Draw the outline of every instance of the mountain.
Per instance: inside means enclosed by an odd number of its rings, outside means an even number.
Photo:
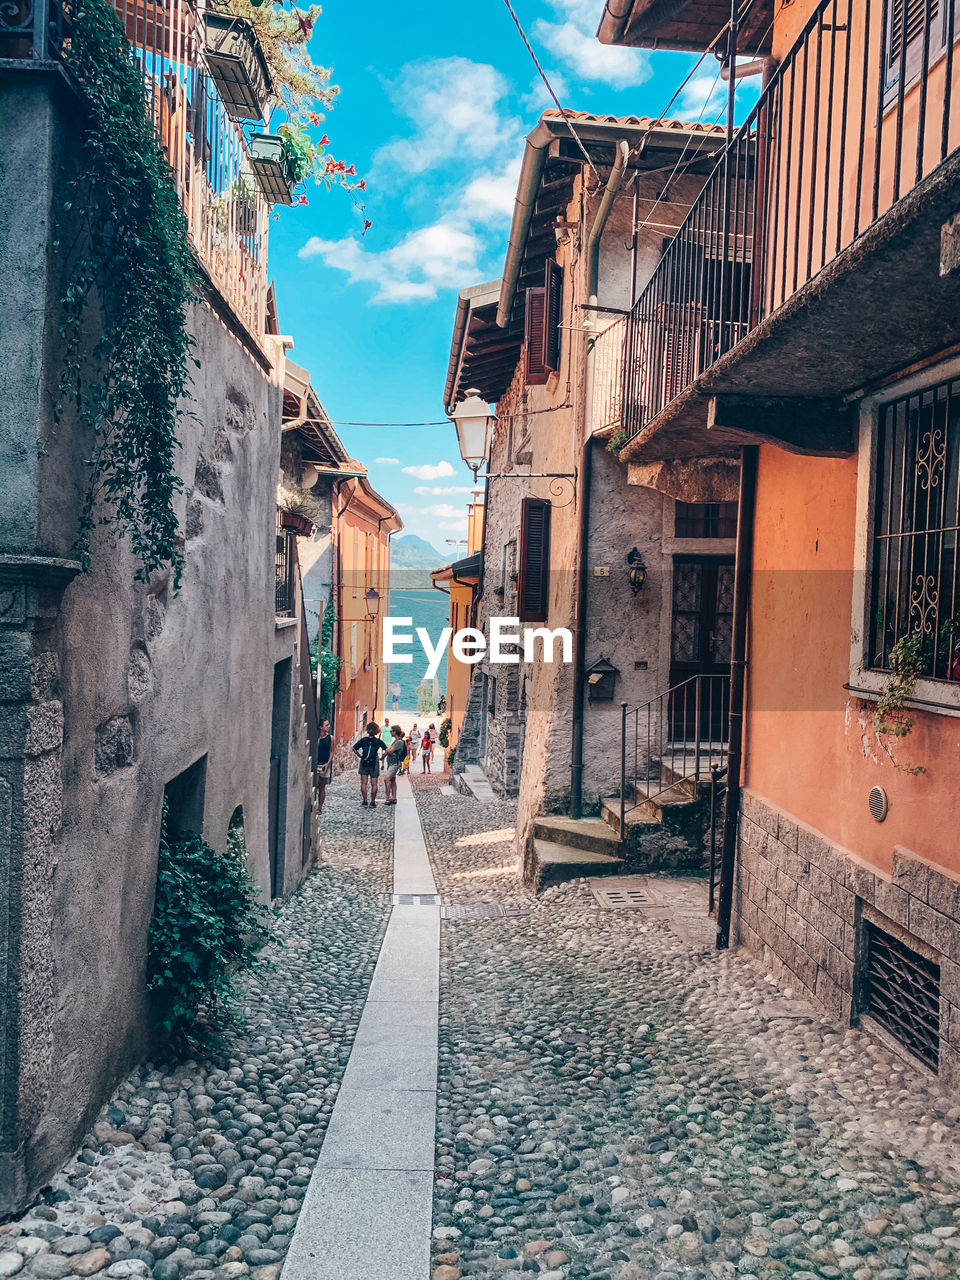
[[[394,568],[403,568],[436,569],[448,563],[456,557],[442,553],[425,540],[415,535],[409,534],[392,541],[392,564]]]

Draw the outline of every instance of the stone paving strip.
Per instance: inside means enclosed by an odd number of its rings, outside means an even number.
[[[429,1275],[436,1110],[440,905],[420,905],[420,898],[433,899],[436,890],[409,781],[398,779],[394,850],[394,905],[356,1039],[283,1271],[283,1280],[423,1280]]]
[[[0,1225],[0,1277],[71,1280],[75,1277],[153,1277],[158,1280],[277,1280],[334,1106],[374,970],[389,912],[394,826],[391,808],[360,809],[355,775],[339,778],[329,789],[322,822],[324,860],[280,910],[276,928],[282,946],[269,948],[268,964],[243,980],[244,1029],[181,1064],[147,1063],[125,1078],[86,1136],[77,1157],[57,1176],[41,1200],[18,1220]]]
[[[531,902],[517,886],[509,804],[446,798],[434,781],[413,780],[426,838],[444,901],[508,901],[529,908],[523,917],[444,921],[441,947],[440,1059],[432,1280],[492,1280],[514,1272],[549,1280],[914,1280],[960,1278],[960,1107],[938,1094],[933,1079],[857,1030],[846,1029],[772,984],[758,965],[739,953],[718,954],[686,943],[663,921],[600,906],[584,881],[551,888]]]

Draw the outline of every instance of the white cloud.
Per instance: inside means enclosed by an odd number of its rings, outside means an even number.
[[[422,517],[429,517],[439,521],[454,521],[457,528],[466,524],[467,520],[466,513],[448,503],[441,503],[425,505],[405,504],[398,504],[398,510],[403,514],[418,515]],[[439,527],[452,527],[446,524]]]
[[[479,274],[479,257],[482,245],[474,232],[444,219],[410,232],[395,247],[373,252],[351,237],[333,241],[314,236],[299,251],[300,258],[320,257],[326,265],[346,271],[351,283],[368,282],[378,285],[372,300],[383,302],[403,302],[420,299],[431,300],[437,297],[438,289],[459,287]]]
[[[695,120],[703,118],[710,123],[719,115],[725,118],[728,90],[726,84],[721,83],[718,71],[708,70],[696,73],[687,84],[677,104],[676,115],[682,118]]]
[[[638,50],[617,46],[601,45],[596,37],[599,12],[596,0],[551,0],[551,6],[558,20],[553,22],[540,18],[533,24],[533,36],[570,70],[583,79],[597,81],[619,87],[636,86],[648,79],[651,73],[647,55]]]
[[[376,463],[382,465],[399,465],[400,461],[398,458],[388,457],[377,457],[375,460]]]
[[[469,486],[435,486],[421,485],[414,487],[413,493],[420,495],[433,495],[437,496],[446,495],[464,495],[471,494],[474,490]]]
[[[455,470],[448,461],[443,460],[436,464],[426,464],[406,467],[402,468],[403,473],[424,481],[431,481],[456,474]]]
[[[441,531],[460,532],[465,532],[468,524],[467,517],[464,516],[456,520],[450,520],[440,521],[437,526]],[[462,550],[457,554],[463,554]]]
[[[464,190],[458,208],[463,217],[478,222],[489,222],[512,218],[523,152],[518,150],[516,154],[500,172],[481,173],[471,180]]]
[[[520,134],[517,121],[501,119],[499,105],[510,89],[506,79],[495,67],[457,56],[422,60],[405,65],[397,82],[391,85],[391,95],[397,108],[413,122],[416,131],[411,137],[394,139],[379,149],[374,158],[374,167],[399,168],[406,173],[421,173],[452,157],[485,158],[494,154]]]

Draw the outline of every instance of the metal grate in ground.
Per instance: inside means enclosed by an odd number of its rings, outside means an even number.
[[[433,906],[440,905],[441,899],[439,895],[433,894],[393,894],[391,900],[393,905]]]
[[[589,887],[598,905],[608,910],[619,909],[636,909],[646,907],[658,907],[662,905],[661,901],[651,890],[646,877],[638,876],[622,876],[613,878],[592,878],[588,880]]]
[[[934,1071],[939,1068],[940,966],[872,923],[867,921],[867,964],[865,978],[865,1010],[911,1052]]]
[[[441,907],[441,919],[479,919],[513,917],[528,914],[526,910],[522,908],[505,907],[498,904],[448,904]]]

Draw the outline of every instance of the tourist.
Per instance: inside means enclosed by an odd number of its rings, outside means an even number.
[[[332,776],[332,738],[330,720],[324,719],[320,725],[317,752],[317,763],[316,782],[318,802],[318,812],[322,813],[327,785]]]
[[[380,736],[384,745],[385,751],[390,747],[392,740],[391,728],[389,718],[385,718],[383,724]]]
[[[422,740],[422,736],[416,723],[414,723],[409,735],[410,753],[410,766],[415,762],[420,746]]]
[[[384,753],[386,805],[393,805],[397,804],[397,790],[396,777],[402,766],[406,748],[402,729],[395,724],[391,729],[391,743]]]
[[[428,729],[424,735],[422,740],[421,747],[422,773],[428,773],[432,772],[431,765],[433,754],[433,740]]]
[[[352,750],[359,759],[359,773],[363,807],[368,806],[368,784],[370,791],[369,807],[376,807],[376,800],[380,767],[380,754],[384,749],[384,745],[380,738],[380,728],[376,722],[371,721],[366,727],[366,736],[359,739],[353,746]]]
[[[435,724],[431,722],[428,729],[432,745],[432,762],[435,761],[442,770],[443,767],[444,756],[443,747],[439,743],[438,731],[436,729]]]

